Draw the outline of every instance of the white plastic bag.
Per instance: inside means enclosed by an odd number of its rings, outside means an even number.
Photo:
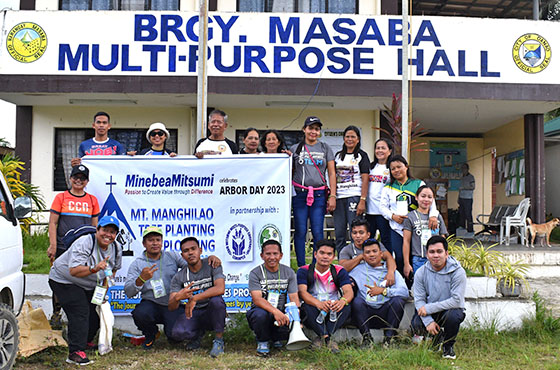
[[[104,355],[112,351],[112,338],[113,332],[114,318],[109,302],[104,302],[104,303],[96,307],[98,313],[100,318],[100,328],[98,346],[98,351],[100,355]]]

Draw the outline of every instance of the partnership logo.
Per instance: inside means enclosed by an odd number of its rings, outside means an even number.
[[[251,232],[248,227],[242,224],[234,224],[227,232],[225,240],[226,250],[231,257],[235,261],[251,261],[252,259],[250,254],[252,251],[252,244],[253,244]]]

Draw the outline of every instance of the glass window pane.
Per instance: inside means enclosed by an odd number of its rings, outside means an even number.
[[[328,0],[328,13],[356,14],[357,12],[356,5],[356,1],[352,0]]]
[[[141,11],[145,10],[145,1],[143,0],[120,0],[120,9],[118,10],[132,10]]]
[[[170,10],[174,11],[179,10],[179,0],[151,0],[151,10]]]
[[[112,10],[115,8],[112,0],[92,0],[92,9],[90,10]]]
[[[240,12],[264,12],[264,10],[265,0],[239,0],[238,3],[238,7]]]
[[[266,11],[269,12],[295,12],[295,1],[293,0],[268,0],[267,3],[267,7]]]
[[[61,10],[89,10],[89,0],[62,0],[61,3]]]

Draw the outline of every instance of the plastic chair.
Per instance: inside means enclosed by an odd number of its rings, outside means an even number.
[[[500,244],[510,245],[510,238],[511,228],[513,227],[517,229],[517,232],[520,237],[522,245],[527,245],[527,236],[526,238],[527,230],[526,220],[530,204],[530,198],[524,198],[520,203],[512,215],[503,217],[500,224]]]

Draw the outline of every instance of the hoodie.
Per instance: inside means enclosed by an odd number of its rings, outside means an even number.
[[[426,327],[435,320],[431,316],[431,314],[451,309],[458,308],[464,309],[465,305],[466,274],[465,271],[454,257],[448,256],[446,266],[441,271],[435,271],[429,261],[418,270],[414,277],[413,291],[414,293],[414,303],[417,310],[424,306],[428,315],[421,318]]]

